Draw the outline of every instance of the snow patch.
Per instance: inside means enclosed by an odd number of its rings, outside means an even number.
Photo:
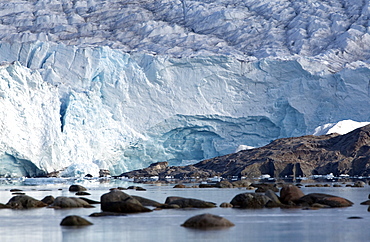
[[[313,135],[324,135],[328,134],[337,133],[341,135],[346,134],[356,129],[367,125],[370,124],[370,122],[358,122],[351,120],[343,120],[336,123],[330,123],[317,127],[314,132]]]

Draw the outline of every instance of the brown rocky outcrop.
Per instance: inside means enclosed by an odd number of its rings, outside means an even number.
[[[121,174],[124,176],[137,177],[135,176],[157,175],[160,177],[164,177],[168,175],[176,178],[193,177],[210,177],[217,176],[228,177],[243,176],[252,178],[267,174],[273,177],[292,177],[318,175],[324,175],[332,173],[336,176],[343,174],[347,174],[351,176],[370,176],[370,124],[343,135],[335,134],[316,136],[310,135],[306,136],[278,139],[263,147],[243,151],[202,161],[193,165],[178,167],[169,167],[167,163],[160,166],[156,163],[145,169]]]

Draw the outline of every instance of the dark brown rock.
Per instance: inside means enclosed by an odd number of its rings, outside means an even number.
[[[22,192],[24,190],[18,189],[10,189],[10,192],[13,192],[11,193],[16,192]]]
[[[260,193],[264,193],[268,190],[270,190],[274,192],[278,192],[279,190],[276,186],[276,184],[268,183],[262,183],[260,184],[254,183],[252,184],[251,185],[251,186],[257,188],[255,192]]]
[[[362,181],[356,181],[353,186],[354,187],[364,187],[366,183]]]
[[[167,205],[171,206],[175,205],[175,207],[184,208],[211,208],[216,207],[216,204],[212,202],[209,202],[197,199],[187,198],[181,198],[173,200],[171,202],[167,203]],[[161,208],[170,208],[167,206],[165,206]]]
[[[86,191],[87,189],[84,187],[80,185],[72,185],[69,187],[69,191],[74,192]]]
[[[221,188],[232,188],[234,187],[232,183],[226,180],[222,180],[224,181],[221,181],[215,184],[217,185],[214,186]]]
[[[52,204],[51,203],[49,207],[56,208],[90,208],[94,207],[89,204],[89,203],[82,199],[75,197],[68,197],[60,196],[56,198]]]
[[[83,191],[79,191],[81,192],[78,192],[74,195],[78,195],[81,196],[92,195],[90,193]]]
[[[90,204],[100,204],[100,201],[97,201],[93,200],[83,197],[79,197],[79,199],[83,200]]]
[[[205,183],[201,183],[200,185],[199,183],[199,188],[216,188],[217,187],[216,184]]]
[[[253,209],[264,208],[267,203],[272,200],[270,198],[262,194],[250,193],[243,193],[237,195],[232,199],[230,203],[232,204],[234,208],[251,208]]]
[[[270,207],[279,207],[281,204],[280,198],[276,195],[276,193],[271,190],[267,190],[265,193],[265,195],[271,199]]]
[[[49,195],[49,196],[44,197],[41,201],[48,205],[52,204],[54,202],[55,198],[53,196]]]
[[[172,188],[186,188],[186,186],[182,184],[177,184]]]
[[[165,204],[169,204],[173,201],[180,199],[184,199],[184,197],[170,196],[166,198],[165,203]]]
[[[228,203],[224,202],[220,204],[220,207],[225,208],[231,208],[234,206],[230,203]]]
[[[362,201],[361,205],[370,205],[370,200],[368,200],[363,202]]]
[[[36,208],[45,207],[48,205],[41,201],[33,198],[26,195],[18,195],[20,196],[15,196],[10,199],[6,205],[14,209],[23,209]]]
[[[113,216],[126,216],[128,215],[123,213],[107,212],[96,212],[98,213],[93,213],[88,216],[91,217],[98,217]]]
[[[140,202],[143,206],[147,206],[158,207],[162,206],[163,204],[153,200],[138,196],[131,196]]]
[[[131,213],[148,212],[149,212],[153,211],[143,206],[139,201],[127,194],[117,189],[114,190],[112,190],[108,193],[102,195],[101,198],[101,209],[105,212]]]
[[[85,219],[79,216],[71,215],[72,216],[68,216],[63,219],[60,224],[62,226],[83,226],[92,225],[92,223]]]
[[[332,207],[346,207],[351,206],[354,204],[352,202],[344,198],[326,194],[316,193],[312,193],[304,196],[297,200],[296,203],[297,204],[304,206],[311,206],[316,203],[326,205]]]
[[[232,184],[234,187],[249,187],[252,183],[250,181],[244,180],[236,180],[238,181],[233,181]]]
[[[145,191],[146,191],[146,189],[142,187],[138,186],[130,186],[126,189],[130,190]]]
[[[234,226],[234,224],[228,220],[219,216],[210,214],[203,214],[192,217],[185,221],[186,222],[180,226],[203,229],[206,228],[216,228],[229,227]]]
[[[281,188],[280,193],[280,200],[282,203],[289,204],[289,203],[297,201],[300,198],[304,196],[304,194],[299,187],[298,187],[294,185],[285,185]]]
[[[0,209],[12,208],[8,205],[7,205],[0,203]]]
[[[18,192],[14,192],[16,193],[12,193],[12,195],[25,195],[27,193]]]

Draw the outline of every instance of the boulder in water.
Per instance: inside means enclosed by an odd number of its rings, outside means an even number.
[[[202,229],[211,228],[218,228],[229,227],[234,226],[234,224],[228,220],[224,218],[219,216],[206,213],[206,214],[197,215],[186,220],[181,226],[193,228],[198,228]]]
[[[62,226],[81,226],[92,225],[92,223],[85,219],[79,216],[73,215],[69,216],[68,216],[63,219],[60,224]]]

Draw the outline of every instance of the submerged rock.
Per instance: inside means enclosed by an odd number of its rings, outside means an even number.
[[[94,207],[89,204],[89,203],[82,199],[75,197],[65,197],[61,196],[56,198],[52,204],[51,203],[49,207],[56,208],[82,208],[80,207],[86,208],[90,208]]]
[[[9,205],[7,205],[0,203],[0,209],[11,208]]]
[[[100,201],[97,201],[93,200],[83,197],[79,197],[79,199],[83,200],[90,204],[100,204]]]
[[[224,202],[220,204],[220,207],[225,208],[231,208],[234,206],[230,203]]]
[[[359,204],[364,205],[370,205],[370,200],[366,200],[368,201],[365,201]]]
[[[205,214],[197,215],[195,216],[190,218],[184,222],[181,226],[193,228],[198,228],[202,229],[209,228],[216,228],[229,227],[234,226],[234,224],[228,220],[222,217],[215,215],[210,214]]]
[[[146,191],[146,189],[142,187],[138,186],[130,186],[126,189],[131,190],[129,189],[133,190],[142,191]]]
[[[91,195],[90,193],[84,191],[81,191],[76,193],[74,194],[76,195],[82,196]]]
[[[190,198],[174,197],[168,197],[164,206],[161,206],[161,208],[211,208],[216,207],[216,204],[212,202],[205,201],[197,199]]]
[[[96,212],[98,213],[93,213],[88,216],[91,217],[98,217],[113,216],[127,216],[127,215],[123,213],[107,212]]]
[[[172,188],[185,188],[187,187],[183,184],[177,184]]]
[[[83,226],[92,225],[92,223],[85,219],[79,216],[73,215],[69,216],[68,216],[63,219],[60,224],[62,226]]]
[[[147,206],[158,207],[162,206],[163,204],[153,200],[138,196],[132,196],[132,197],[140,202],[143,206]]]

